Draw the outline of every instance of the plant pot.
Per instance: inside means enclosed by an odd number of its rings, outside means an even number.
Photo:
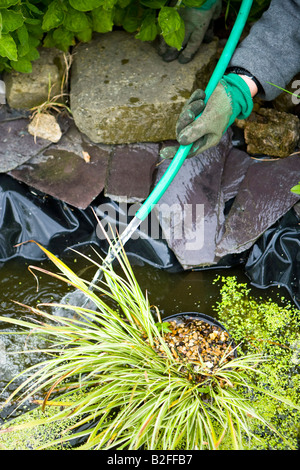
[[[237,357],[236,347],[230,335],[222,324],[212,317],[202,313],[192,312],[184,312],[164,318],[162,322],[169,322],[169,331],[164,334],[164,339],[168,345],[175,359],[188,365],[190,375],[194,376],[193,372],[204,371],[214,374],[221,365]]]

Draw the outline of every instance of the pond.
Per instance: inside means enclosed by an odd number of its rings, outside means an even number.
[[[147,291],[151,304],[158,307],[162,318],[181,312],[201,312],[207,315],[215,316],[212,308],[220,299],[220,282],[214,282],[218,275],[225,276],[236,276],[238,282],[250,283],[241,266],[228,269],[210,269],[204,270],[172,273],[147,264],[138,265],[132,258],[133,270],[143,292]],[[16,318],[20,318],[30,314],[21,306],[14,303],[14,301],[34,307],[43,302],[60,302],[68,292],[72,292],[73,288],[47,275],[38,273],[39,286],[29,269],[30,266],[38,266],[51,271],[57,272],[50,261],[30,261],[20,258],[5,262],[0,269],[0,276],[2,288],[1,299],[1,315]],[[1,390],[14,376],[39,359],[39,354],[25,356],[21,355],[7,356],[6,351],[20,352],[27,340],[22,336],[0,335],[0,386]],[[78,274],[91,280],[95,272],[94,265],[76,253],[63,257],[66,264]],[[273,287],[264,290],[251,287],[253,295],[260,298],[277,300],[288,293],[282,288]],[[0,332],[16,331],[17,327],[2,323],[0,327]],[[95,260],[95,254],[90,248],[85,248],[80,251]],[[13,390],[14,385],[9,385],[4,397]],[[34,342],[34,346],[39,350],[40,346]],[[118,271],[118,265],[114,268]]]
[[[162,319],[175,313],[197,311],[217,318],[216,304],[222,300],[222,281],[217,277],[235,278],[237,282],[250,286],[241,266],[225,269],[209,269],[200,271],[180,272],[172,273],[148,264],[144,264],[129,256],[135,276],[143,292],[147,291],[151,305],[158,306]],[[12,300],[35,307],[44,302],[58,302],[74,289],[39,271],[35,271],[38,275],[36,280],[30,271],[30,266],[35,266],[54,272],[58,270],[47,260],[30,262],[20,258],[4,263],[0,270],[0,276],[3,287],[1,301],[1,315],[16,319],[33,318],[34,313],[26,311],[22,305],[15,304]],[[48,346],[45,339],[30,333],[23,335],[9,335],[10,332],[19,333],[21,329],[3,322],[0,326],[0,388],[6,387],[0,398],[0,406],[16,388],[19,383],[19,378],[12,383],[9,383],[16,375],[33,365],[46,359],[41,349]],[[66,264],[83,278],[92,279],[96,268],[76,252],[63,257]],[[270,299],[285,306],[289,301],[284,290],[276,287],[264,290],[251,288],[251,297],[263,304],[265,300]],[[0,408],[0,424],[5,424],[8,417],[27,416],[24,412],[33,407],[45,397],[37,392],[32,403],[26,403],[16,411],[14,404]],[[228,309],[227,317],[244,318],[242,311],[247,314],[242,302],[237,301],[233,294],[234,301]],[[284,408],[280,416],[280,427],[294,429],[295,418],[294,414],[290,414]],[[299,376],[297,366],[290,364],[287,370],[288,380],[288,387],[292,387],[291,380],[295,380],[295,387]],[[88,257],[96,258],[94,251],[87,247],[80,250]],[[262,411],[270,401],[267,397],[258,401],[258,405]],[[251,315],[257,316],[255,304],[251,302]],[[271,442],[276,449],[281,443],[280,438]],[[273,327],[273,314],[270,310],[268,323]],[[26,349],[35,351],[29,354],[16,354]],[[97,344],[93,344],[93,353],[98,361],[99,353],[94,351]],[[118,391],[121,385],[119,375],[115,385]],[[72,445],[77,446],[85,442],[76,439]],[[268,439],[274,439],[269,433],[264,446],[268,446]],[[120,268],[116,264],[115,271],[120,274]],[[260,429],[254,427],[254,431],[260,435]],[[139,307],[140,315],[146,315]],[[251,327],[250,336],[255,333]],[[146,384],[149,382],[145,371]],[[278,374],[270,374],[270,380],[274,376]],[[294,430],[291,437],[295,441]],[[151,369],[157,373],[156,366]],[[228,288],[234,290],[234,284]],[[275,307],[274,314],[279,314]],[[255,320],[252,327],[257,327]],[[130,362],[133,357],[130,351]],[[112,377],[109,373],[109,384]],[[15,446],[13,439],[11,446]],[[126,344],[127,340],[120,343]],[[37,279],[39,286],[37,290]]]

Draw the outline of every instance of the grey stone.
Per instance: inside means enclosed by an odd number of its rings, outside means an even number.
[[[39,48],[40,58],[36,60],[32,63],[32,72],[27,74],[14,71],[4,74],[3,78],[6,86],[6,100],[10,107],[18,109],[29,109],[42,103],[48,99],[49,89],[49,85],[52,87],[50,97],[56,96],[61,93],[61,82],[64,71],[64,66],[63,53],[55,48]]]
[[[183,65],[177,62],[165,63],[159,56],[152,43],[138,41],[133,35],[122,31],[97,35],[89,44],[80,44],[76,50],[71,71],[71,109],[77,127],[93,141],[109,144],[116,144],[140,142],[157,142],[175,138],[175,125],[182,106],[196,87],[205,87],[216,62],[217,41],[202,45],[194,59],[190,63]]]
[[[80,209],[86,209],[89,205],[103,190],[105,185],[108,162],[110,157],[111,149],[104,146],[96,145],[83,138],[75,127],[71,126],[58,144],[51,144],[45,151],[41,152],[21,166],[9,173],[14,178],[25,183],[31,187],[50,195]]]
[[[125,202],[129,203],[138,202],[145,200],[149,193],[153,180],[153,175],[158,158],[159,152],[159,145],[154,143],[142,143],[138,144],[121,145],[115,147],[110,162],[105,191],[105,195],[118,202]]]

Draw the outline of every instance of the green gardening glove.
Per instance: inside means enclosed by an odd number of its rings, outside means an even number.
[[[168,46],[162,37],[158,49],[159,56],[160,54],[165,62],[169,62],[174,60],[177,58],[180,63],[184,64],[191,61],[201,45],[212,20],[218,18],[221,12],[222,0],[207,0],[201,7],[197,8],[184,7],[179,9],[178,11],[185,24],[185,35],[181,50]]]
[[[188,145],[193,144],[189,153],[188,158],[200,153],[218,144],[226,130],[232,125],[236,118],[241,119],[245,119],[251,114],[253,107],[253,103],[249,87],[241,77],[232,73],[222,78],[205,106],[204,103],[205,93],[201,90],[196,90],[184,106],[176,124],[176,136],[180,145]],[[161,158],[173,158],[179,147],[167,147],[161,151]],[[195,118],[203,111],[202,115],[195,120]]]

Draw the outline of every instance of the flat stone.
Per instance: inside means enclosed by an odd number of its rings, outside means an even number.
[[[71,126],[67,133],[63,136],[59,144],[52,144],[44,151],[10,173],[14,178],[25,183],[29,186],[63,201],[80,209],[86,209],[93,200],[103,191],[105,184],[107,168],[111,150],[108,148],[91,143],[81,137],[75,126]]]
[[[219,231],[224,222],[224,197],[221,188],[223,171],[226,159],[231,147],[231,134],[229,130],[223,137],[218,146],[208,149],[200,155],[185,160],[177,175],[158,203],[153,210],[159,220],[163,234],[169,246],[184,269],[209,266],[216,264],[215,252]],[[170,163],[166,161],[159,166],[157,181],[161,178]]]
[[[25,118],[21,118],[19,119],[14,119],[0,122],[0,172],[5,173],[21,165],[32,158],[33,156],[47,148],[51,142],[47,140],[39,138],[34,139],[34,137],[28,133],[28,129],[29,119]]]
[[[4,74],[3,79],[6,86],[6,100],[10,107],[18,109],[29,109],[42,103],[48,99],[49,91],[49,85],[52,87],[50,95],[52,97],[61,94],[61,82],[64,70],[64,66],[63,53],[55,48],[39,48],[40,58],[36,60],[32,63],[32,73],[21,73],[14,71]]]
[[[190,63],[183,65],[176,61],[169,63],[164,62],[155,49],[152,43],[139,41],[131,34],[121,31],[97,35],[89,44],[80,44],[76,49],[71,71],[71,108],[76,126],[94,142],[112,144],[143,142],[158,142],[175,138],[175,125],[182,106],[196,87],[205,87],[216,62],[217,41],[202,45],[194,59]]]
[[[299,178],[300,170],[300,158],[296,155],[274,161],[258,161],[256,164],[249,167],[241,184],[237,195],[226,220],[222,234],[216,248],[216,256],[220,258],[233,253],[241,253],[249,249],[264,232],[292,208],[299,201],[300,197],[289,190]]]
[[[159,145],[154,143],[142,143],[138,144],[121,145],[115,147],[110,162],[105,191],[105,196],[109,197],[115,201],[131,203],[136,202],[140,202],[146,199],[149,194],[153,181],[153,175],[159,154]]]

